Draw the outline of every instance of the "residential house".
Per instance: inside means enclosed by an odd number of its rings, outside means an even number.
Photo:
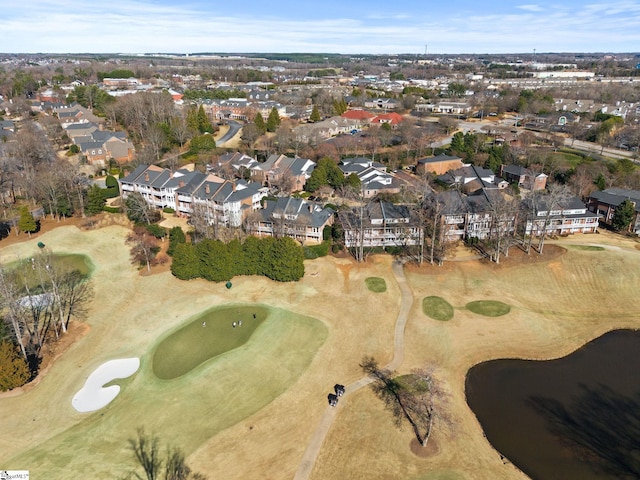
[[[586,205],[577,197],[572,197],[550,210],[544,200],[534,207],[534,212],[526,218],[525,233],[528,235],[539,236],[544,232],[548,235],[567,235],[577,233],[597,233],[599,214],[588,211]]]
[[[283,155],[273,154],[263,163],[259,163],[255,164],[250,167],[251,175],[251,179],[271,187],[276,186],[291,191],[302,191],[306,182],[310,177],[317,163],[310,160],[297,157],[293,158]]]
[[[640,191],[620,188],[610,188],[603,191],[596,191],[591,194],[588,200],[588,207],[589,211],[598,214],[605,223],[610,225],[612,221],[616,209],[620,204],[626,200],[630,201],[634,204],[635,210],[635,215],[631,225],[631,231],[637,235],[640,235]]]
[[[76,137],[83,136],[90,136],[91,134],[99,129],[98,125],[92,122],[85,122],[83,123],[73,123],[69,124],[64,128],[67,134],[72,140]]]
[[[536,191],[545,189],[548,176],[543,173],[536,174],[531,170],[521,166],[512,164],[508,165],[501,165],[500,170],[500,175],[503,179],[511,184],[515,183],[520,187],[529,190]]]
[[[379,115],[370,120],[370,124],[380,125],[387,124],[393,127],[397,127],[404,119],[401,115],[395,112],[390,112],[380,115]]]
[[[445,114],[456,115],[467,115],[471,110],[471,106],[464,102],[458,102],[444,101],[437,103],[420,103],[415,105],[415,110],[419,112],[425,112]]]
[[[361,208],[357,207],[345,213],[340,217],[345,237],[345,246],[349,248],[361,246],[366,247],[398,247],[422,245],[424,240],[423,230],[418,220],[411,212],[408,206],[389,203],[389,202],[372,202]]]
[[[387,110],[393,110],[398,108],[402,105],[396,100],[388,98],[376,98],[365,101],[364,106],[366,108],[371,108]]]
[[[442,175],[451,170],[456,170],[463,167],[464,165],[460,157],[442,154],[436,156],[419,159],[416,166],[416,173],[422,175],[428,172],[438,175]]]
[[[350,133],[352,130],[362,128],[363,125],[358,120],[354,120],[339,116],[335,116],[318,122],[296,126],[293,131],[298,141],[305,143],[316,143],[334,136],[342,134]]]
[[[472,165],[467,165],[463,167],[446,173],[437,177],[438,181],[452,188],[457,188],[468,194],[475,192],[481,189],[503,189],[508,187],[509,183],[500,179],[496,179],[495,173],[492,170]]]
[[[360,129],[364,127],[369,125],[371,121],[375,116],[375,115],[365,110],[359,109],[349,109],[341,115],[341,117],[354,121],[354,129]]]
[[[326,225],[333,225],[334,211],[329,208],[325,208],[315,203],[300,198],[288,197],[280,197],[276,200],[265,200],[264,209],[260,211],[261,217],[258,224],[253,232],[258,236],[269,236],[276,237],[287,236],[299,241],[304,244],[320,244],[323,239],[323,231]]]
[[[393,174],[388,173],[385,166],[381,164],[364,157],[352,157],[343,159],[338,166],[346,177],[352,174],[356,174],[361,182],[363,198],[371,198],[380,193],[387,193],[392,194],[401,192],[402,184]]]

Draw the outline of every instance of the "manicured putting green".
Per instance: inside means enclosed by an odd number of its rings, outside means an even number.
[[[441,321],[447,321],[453,318],[454,310],[452,306],[445,300],[441,297],[435,296],[428,296],[423,299],[422,307],[424,314],[433,319]]]
[[[380,293],[385,292],[387,288],[386,283],[384,279],[379,277],[369,277],[364,280],[366,285],[369,290],[375,293]]]
[[[173,333],[159,344],[153,355],[153,372],[158,378],[167,380],[182,376],[206,361],[245,344],[259,325],[267,318],[268,312],[264,307],[256,306],[240,306],[238,307],[216,308],[207,311],[193,319],[190,323]]]
[[[485,316],[496,317],[504,315],[510,312],[510,306],[502,302],[493,300],[481,300],[467,303],[466,308],[474,313]]]
[[[431,472],[423,476],[417,477],[412,480],[463,480],[466,478],[457,472],[449,471],[438,471],[434,472]]]

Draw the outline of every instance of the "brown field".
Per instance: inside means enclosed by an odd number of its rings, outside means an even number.
[[[94,279],[96,295],[84,332],[50,366],[34,387],[0,397],[0,468],[30,470],[35,478],[71,478],[70,473],[88,478],[118,478],[134,465],[125,442],[139,425],[186,450],[189,464],[212,479],[293,479],[308,444],[327,408],[326,396],[336,381],[348,385],[362,377],[358,364],[364,355],[374,355],[382,365],[393,359],[394,329],[400,306],[400,288],[392,272],[390,256],[372,256],[364,266],[347,259],[330,257],[306,262],[306,277],[296,284],[279,284],[263,278],[235,278],[233,289],[199,280],[181,283],[165,271],[143,277],[130,265],[124,240],[128,229],[117,225],[84,232],[74,226],[62,226],[20,243],[0,243],[0,261],[5,263],[30,254],[41,240],[56,253],[81,253],[90,256],[95,266]],[[529,257],[514,252],[498,266],[475,260],[448,262],[442,267],[404,268],[414,299],[405,330],[404,361],[398,370],[401,374],[418,367],[431,367],[449,396],[440,409],[447,420],[438,421],[427,454],[412,446],[412,435],[407,427],[396,428],[390,415],[366,387],[345,396],[333,412],[334,419],[311,474],[310,479],[393,479],[438,480],[527,478],[511,465],[504,465],[496,451],[488,444],[463,395],[466,370],[478,362],[499,357],[552,358],[565,355],[608,330],[621,327],[638,328],[640,254],[633,241],[608,234],[566,238],[547,245],[545,255]],[[250,348],[237,354],[237,360],[216,360],[172,383],[160,384],[151,374],[147,361],[160,337],[211,306],[254,302],[281,309],[280,319]],[[80,414],[71,407],[71,398],[94,368],[108,359],[141,356],[142,370],[123,384],[123,390],[112,404],[94,413]],[[454,318],[446,322],[434,321],[422,313],[421,298],[438,295],[454,306]],[[463,307],[473,300],[499,300],[511,306],[510,314],[493,318],[473,314]],[[263,403],[251,403],[267,385],[262,383],[268,374],[288,384]],[[387,292],[373,293],[364,285],[367,277],[380,277],[386,280]],[[214,395],[216,383],[227,381],[229,404]],[[298,316],[304,316],[307,330],[283,327]],[[576,243],[605,245],[604,251],[570,248]],[[250,364],[260,349],[267,352],[257,365]],[[230,372],[239,365],[246,366],[236,380]]]

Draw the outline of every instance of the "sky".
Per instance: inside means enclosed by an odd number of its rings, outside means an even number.
[[[0,53],[185,53],[204,52],[237,53],[275,52],[282,53],[298,52],[358,54],[457,54],[559,52],[640,52],[640,0],[624,0],[594,3],[574,0],[515,1],[511,0],[457,0],[441,1],[417,0],[326,0],[321,2],[310,0],[225,0],[114,0],[104,1],[82,0],[0,0]]]

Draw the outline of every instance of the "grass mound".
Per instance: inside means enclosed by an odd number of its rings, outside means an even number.
[[[577,250],[586,251],[603,251],[606,249],[605,248],[601,246],[587,245],[567,245],[567,247]]]
[[[423,299],[422,308],[425,315],[435,320],[444,321],[452,320],[454,314],[454,310],[451,304],[450,304],[440,296],[428,296]]]
[[[163,340],[156,349],[153,358],[153,371],[158,378],[166,380],[177,378],[187,373],[206,361],[242,345],[247,342],[253,333],[268,316],[268,311],[264,307],[250,306],[244,307],[218,308],[211,309],[196,317],[192,321]]]
[[[377,277],[369,277],[364,280],[366,285],[369,290],[375,293],[381,293],[386,291],[387,287],[386,282],[383,278]]]
[[[496,317],[504,315],[510,312],[510,306],[502,302],[493,300],[482,300],[480,301],[474,301],[467,304],[466,308],[474,313],[485,316],[492,317]]]

